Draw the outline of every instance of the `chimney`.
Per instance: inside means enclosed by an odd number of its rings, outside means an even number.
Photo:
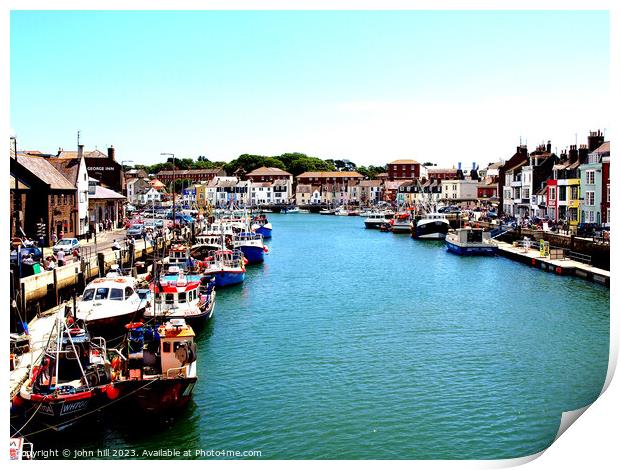
[[[593,151],[601,145],[604,141],[604,137],[603,133],[599,130],[597,131],[590,131],[588,138],[588,148],[589,152]]]
[[[577,149],[577,145],[570,145],[569,154],[568,152],[569,163],[573,163],[577,161],[579,157],[579,154]]]
[[[552,141],[548,140],[546,150],[549,153],[551,153],[551,142]]]
[[[107,150],[108,156],[109,159],[114,160],[115,160],[115,150],[112,144]]]
[[[588,159],[589,150],[587,145],[583,144],[581,144],[578,151],[579,159],[580,163],[587,163]]]
[[[82,159],[83,155],[84,146],[83,144],[79,144],[78,147],[78,159]]]

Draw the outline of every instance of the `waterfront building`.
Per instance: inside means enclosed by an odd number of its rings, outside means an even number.
[[[89,225],[88,204],[88,192],[89,188],[88,179],[88,172],[83,150],[84,146],[79,144],[77,153],[75,157],[62,153],[57,157],[50,157],[48,160],[65,178],[75,186],[76,190],[75,205],[74,209],[77,213],[77,221],[75,229],[75,234],[76,238],[84,238],[88,237],[90,229]]]
[[[347,186],[358,184],[363,178],[363,176],[357,172],[353,171],[319,171],[315,172],[305,172],[297,176],[296,179],[297,184],[309,184],[313,185],[336,184]]]
[[[359,204],[360,200],[361,190],[360,183],[356,184],[358,185],[352,185],[348,187],[348,195],[349,203],[358,204]]]
[[[526,156],[523,160],[511,167],[505,170],[504,174],[503,197],[503,212],[507,215],[515,217],[522,216],[526,215],[517,213],[517,208],[521,201],[521,188],[522,184],[521,175],[521,168],[526,165],[528,160]]]
[[[126,183],[127,184],[130,179],[148,178],[149,175],[148,175],[144,169],[138,168],[140,169],[134,168],[124,171],[124,175]]]
[[[153,187],[159,191],[165,191],[166,189],[166,185],[158,179],[156,178],[154,178],[149,181],[149,185]]]
[[[292,197],[292,174],[290,179],[278,179],[274,180],[272,188],[273,192],[273,200],[275,204],[288,204]]]
[[[204,183],[200,183],[195,185],[196,197],[196,206],[201,209],[203,209],[207,207],[207,202],[206,189],[207,185]]]
[[[528,163],[521,167],[521,178],[520,199],[516,197],[517,190],[515,190],[515,201],[517,214],[522,217],[537,217],[544,218],[547,214],[546,205],[538,203],[544,199],[534,197],[546,185],[546,181],[553,175],[553,168],[558,159],[556,155],[551,152],[551,143],[549,140],[546,145],[539,145],[536,150],[530,153]]]
[[[17,192],[12,186],[14,209],[17,204],[18,216],[17,224],[14,223],[13,234],[21,236],[26,235],[37,239],[37,223],[45,223],[45,232],[44,241],[46,245],[50,245],[52,232],[58,237],[75,237],[78,224],[78,213],[76,209],[77,191],[75,185],[71,182],[50,163],[48,158],[18,152],[16,156],[12,151],[10,165],[10,175],[18,181],[18,187]],[[16,214],[11,214],[14,219]],[[22,189],[18,188],[23,185]]]
[[[97,179],[100,185],[113,189],[115,192],[124,193],[125,189],[124,175],[122,165],[116,161],[116,155],[114,146],[108,147],[106,154],[96,149],[91,151],[84,150],[82,146],[78,146],[81,148],[77,151],[66,151],[61,148],[57,158],[78,158],[78,151],[83,154],[86,165],[88,176]]]
[[[251,196],[250,201],[252,205],[269,205],[274,203],[273,192],[273,182],[251,182]]]
[[[270,182],[275,184],[277,180],[279,189],[277,192],[289,195],[285,198],[288,200],[292,194],[293,180],[293,175],[279,168],[262,166],[248,173],[244,177],[251,182]],[[280,188],[285,184],[286,188],[285,191]],[[279,199],[283,199],[283,194],[280,194]]]
[[[181,200],[182,204],[187,206],[190,207],[194,206],[194,205],[196,201],[196,192],[195,185],[194,185],[189,186],[189,187],[182,189]]]
[[[97,179],[89,177],[89,214],[91,227],[97,232],[101,231],[100,223],[104,223],[108,220],[112,222],[112,227],[119,228],[123,226],[124,214],[124,205],[126,197],[110,188],[100,185]]]
[[[553,178],[547,181],[547,188],[548,214],[550,218],[556,222],[566,222],[572,231],[576,231],[577,227],[580,222],[581,216],[579,209],[580,201],[580,154],[582,158],[586,158],[588,153],[586,145],[577,150],[577,145],[571,145],[568,154],[564,151],[560,156],[560,160],[553,168]]]
[[[375,179],[373,180],[365,180],[361,181],[358,185],[359,190],[358,193],[359,201],[364,205],[374,205],[382,200],[382,194],[383,188],[381,179]]]
[[[384,202],[395,203],[397,198],[398,190],[400,183],[398,180],[394,181],[386,180],[383,184],[383,188],[382,197]]]
[[[163,193],[152,187],[144,188],[134,195],[134,200],[137,204],[150,206],[154,203],[160,203],[163,199]]]
[[[235,177],[218,176],[209,182],[208,189],[214,188],[214,200],[211,204],[217,207],[226,207],[231,203],[236,201],[236,186],[239,180]]]
[[[610,166],[609,143],[608,144],[607,152],[606,150],[607,155],[602,157],[602,169],[603,181],[602,188],[603,192],[602,201],[602,222],[606,227],[610,227],[611,216],[610,213]]]
[[[441,183],[442,180],[450,180],[457,179],[457,169],[453,168],[439,168],[432,166],[428,166],[430,167],[426,167],[427,177],[428,181],[433,181]]]
[[[507,215],[514,215],[513,191],[509,180],[512,181],[512,177],[509,178],[506,173],[521,163],[529,161],[528,151],[526,145],[519,145],[512,157],[502,164],[497,164],[498,180],[498,195],[499,199],[498,203],[498,207],[501,212]]]
[[[413,203],[413,194],[417,189],[418,185],[418,181],[410,180],[405,180],[400,182],[399,183],[396,201],[398,206],[411,206]]]
[[[127,180],[126,181],[126,196],[129,203],[134,204],[138,203],[138,195],[143,193],[154,187],[149,184],[148,178],[132,178]]]
[[[174,170],[160,170],[156,175],[157,179],[167,185],[171,183],[175,179],[188,180],[192,183],[207,182],[219,176],[226,176],[226,171],[222,168],[216,168],[212,169],[194,169],[182,170],[178,169]]]
[[[321,190],[320,186],[315,186],[307,184],[298,184],[296,188],[295,199],[296,204],[321,204]]]
[[[607,180],[604,184],[603,165],[603,158],[609,155],[609,142],[604,142],[589,152],[586,162],[582,163],[579,168],[580,172],[581,214],[581,222],[592,224],[604,224],[603,214],[608,193],[607,186],[609,183],[607,173]],[[590,142],[595,138],[603,138],[602,132],[591,132],[589,138],[589,147],[599,142]]]
[[[451,180],[444,180],[441,184],[442,190],[440,199],[448,204],[454,204],[464,202],[472,202],[477,200],[478,194],[477,189],[478,183],[477,179],[455,179]]]
[[[239,180],[235,186],[235,192],[233,196],[234,202],[239,205],[246,206],[250,204],[251,192],[251,188],[252,182],[248,180],[243,181]]]
[[[391,181],[398,180],[408,180],[427,177],[427,169],[417,161],[412,159],[398,159],[387,164],[388,179]]]
[[[496,205],[499,200],[498,193],[498,185],[497,176],[485,176],[477,185],[477,199],[479,204],[483,206],[489,207],[493,205]]]

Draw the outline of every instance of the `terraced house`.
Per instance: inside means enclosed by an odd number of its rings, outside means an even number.
[[[603,181],[603,159],[609,156],[610,142],[602,142],[588,154],[587,161],[580,166],[581,200],[581,222],[591,224],[602,224],[606,223],[604,216],[605,203],[610,202],[604,197],[609,194],[607,188],[609,181]],[[590,148],[603,139],[602,133],[598,131],[590,133],[589,141],[595,138],[595,142],[589,144]]]

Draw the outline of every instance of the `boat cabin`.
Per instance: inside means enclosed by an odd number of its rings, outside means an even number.
[[[178,320],[172,319],[164,325],[160,326],[159,330],[161,358],[161,370],[163,375],[170,378],[177,376],[187,376],[188,371],[187,366],[196,361],[196,351],[194,343],[195,334],[191,326],[187,325],[184,320]]]

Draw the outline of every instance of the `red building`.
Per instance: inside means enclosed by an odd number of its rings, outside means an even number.
[[[427,167],[427,176],[428,180],[435,181],[440,183],[443,180],[450,180],[457,179],[457,169],[453,168],[445,168]]]
[[[296,177],[297,184],[312,184],[310,185],[336,184],[349,186],[353,186],[360,182],[363,178],[362,174],[352,171],[321,171],[319,172],[304,172]]]
[[[157,173],[156,176],[160,181],[167,185],[173,181],[173,179],[189,180],[193,183],[198,183],[203,181],[207,182],[213,179],[217,176],[226,176],[226,172],[221,168],[216,168],[214,169],[203,169],[181,170],[177,169],[176,171],[170,170],[162,170]]]
[[[414,160],[403,159],[401,160],[396,160],[392,162],[388,163],[387,167],[388,173],[388,178],[392,181],[398,179],[416,179],[420,177],[420,163]]]
[[[602,195],[601,212],[601,216],[602,224],[610,224],[610,163],[609,156],[605,156],[602,160]]]
[[[274,182],[277,180],[283,180],[292,181],[292,174],[289,173],[281,169],[273,167],[266,167],[264,166],[247,173],[246,178],[253,182]]]

